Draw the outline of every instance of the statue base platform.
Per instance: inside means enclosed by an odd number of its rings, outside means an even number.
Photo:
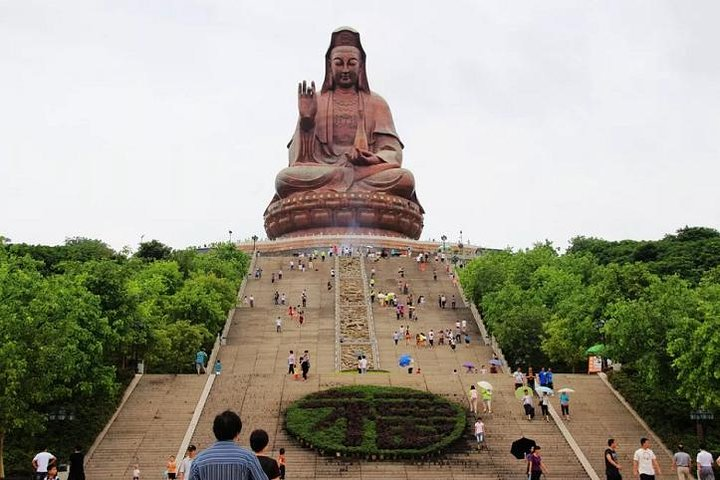
[[[270,239],[317,235],[376,235],[418,239],[423,229],[423,216],[421,208],[418,204],[405,198],[383,193],[357,192],[310,192],[306,193],[296,193],[283,199],[273,201],[268,207],[264,216],[265,231]]]

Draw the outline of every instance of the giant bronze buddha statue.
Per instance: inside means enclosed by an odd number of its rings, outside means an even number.
[[[401,167],[403,146],[395,129],[390,109],[384,99],[369,89],[365,65],[366,55],[357,32],[346,27],[333,32],[325,60],[325,79],[318,94],[314,82],[298,84],[298,100],[299,118],[295,132],[289,146],[289,166],[280,171],[275,180],[276,194],[265,212],[265,227],[270,238],[314,234],[377,234],[418,238],[422,229],[422,209],[415,193],[415,181],[411,172]]]

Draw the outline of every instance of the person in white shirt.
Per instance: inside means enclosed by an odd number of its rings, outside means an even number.
[[[282,331],[282,321],[280,316],[277,316],[276,321],[275,319],[276,331],[277,333],[281,333]]]
[[[514,387],[516,390],[524,385],[525,377],[521,370],[519,366],[516,371],[513,373],[514,381]]]
[[[187,447],[186,455],[183,459],[180,465],[178,472],[178,480],[190,480],[190,475],[191,465],[193,460],[197,453],[197,449],[196,446],[191,444]]]
[[[485,448],[485,435],[484,424],[479,416],[475,421],[474,430],[476,439],[479,449]]]
[[[288,358],[288,374],[294,375],[295,374],[295,370],[296,358],[293,350],[290,350]]]
[[[637,478],[639,475],[640,480],[655,480],[655,475],[661,475],[660,468],[654,453],[650,448],[650,440],[644,437],[640,439],[641,448],[635,451],[633,459],[633,473]]]
[[[48,452],[47,447],[44,450],[40,452],[34,457],[32,461],[32,465],[35,471],[35,479],[44,479],[47,475],[48,467],[54,464],[57,460],[55,456]]]
[[[363,355],[359,361],[360,373],[365,374],[367,373],[368,367],[368,362],[367,358]]]
[[[712,465],[713,461],[712,455],[706,450],[704,445],[700,445],[700,450],[696,457],[697,473],[697,478],[700,480],[714,480],[715,478]]]

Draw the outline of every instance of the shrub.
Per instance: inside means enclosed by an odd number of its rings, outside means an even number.
[[[433,394],[405,388],[373,386],[351,386],[331,389],[311,394],[293,403],[286,411],[286,430],[302,443],[318,450],[323,454],[355,456],[374,458],[416,458],[439,454],[462,436],[466,426],[465,413],[461,407]]]

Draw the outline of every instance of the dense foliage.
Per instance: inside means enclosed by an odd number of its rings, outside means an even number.
[[[152,248],[142,248],[143,258],[115,252],[101,241],[75,238],[61,246],[5,245],[0,242],[0,440],[5,439],[8,470],[27,471],[34,451],[46,445],[65,458],[74,443],[88,445],[111,412],[122,386],[131,375],[137,360],[145,360],[146,371],[164,373],[190,372],[196,351],[201,347],[210,348],[236,298],[236,292],[249,264],[249,258],[231,245],[218,245],[201,255],[192,249],[175,252],[156,241],[150,242]],[[147,252],[170,252],[159,259]],[[68,439],[68,432],[76,433],[76,437]]]
[[[381,459],[414,458],[440,453],[461,437],[465,428],[465,414],[461,407],[433,394],[404,388],[371,386],[351,386],[331,389],[311,394],[292,404],[286,412],[286,426],[289,433],[322,453],[333,455],[338,454]]]
[[[658,241],[635,241],[631,240],[615,241],[608,241],[595,238],[577,237],[572,239],[569,253],[577,253],[588,252],[593,254],[601,264],[643,262],[651,272],[661,275],[676,275],[695,284],[700,281],[704,273],[720,264],[720,232],[710,228],[700,227],[685,227],[674,234],[670,234]]]
[[[549,244],[538,244],[534,248],[517,252],[506,251],[487,254],[470,262],[461,272],[460,278],[466,292],[481,310],[489,330],[497,337],[509,362],[514,366],[549,366],[562,371],[582,371],[585,367],[587,349],[596,344],[605,344],[606,357],[623,364],[625,373],[616,380],[619,386],[633,384],[638,391],[633,397],[644,403],[646,394],[657,408],[647,410],[650,415],[673,412],[683,417],[664,421],[667,426],[679,422],[689,427],[689,412],[697,408],[720,412],[720,291],[720,233],[709,228],[685,228],[656,242],[613,242],[577,237],[566,254],[561,255]]]

